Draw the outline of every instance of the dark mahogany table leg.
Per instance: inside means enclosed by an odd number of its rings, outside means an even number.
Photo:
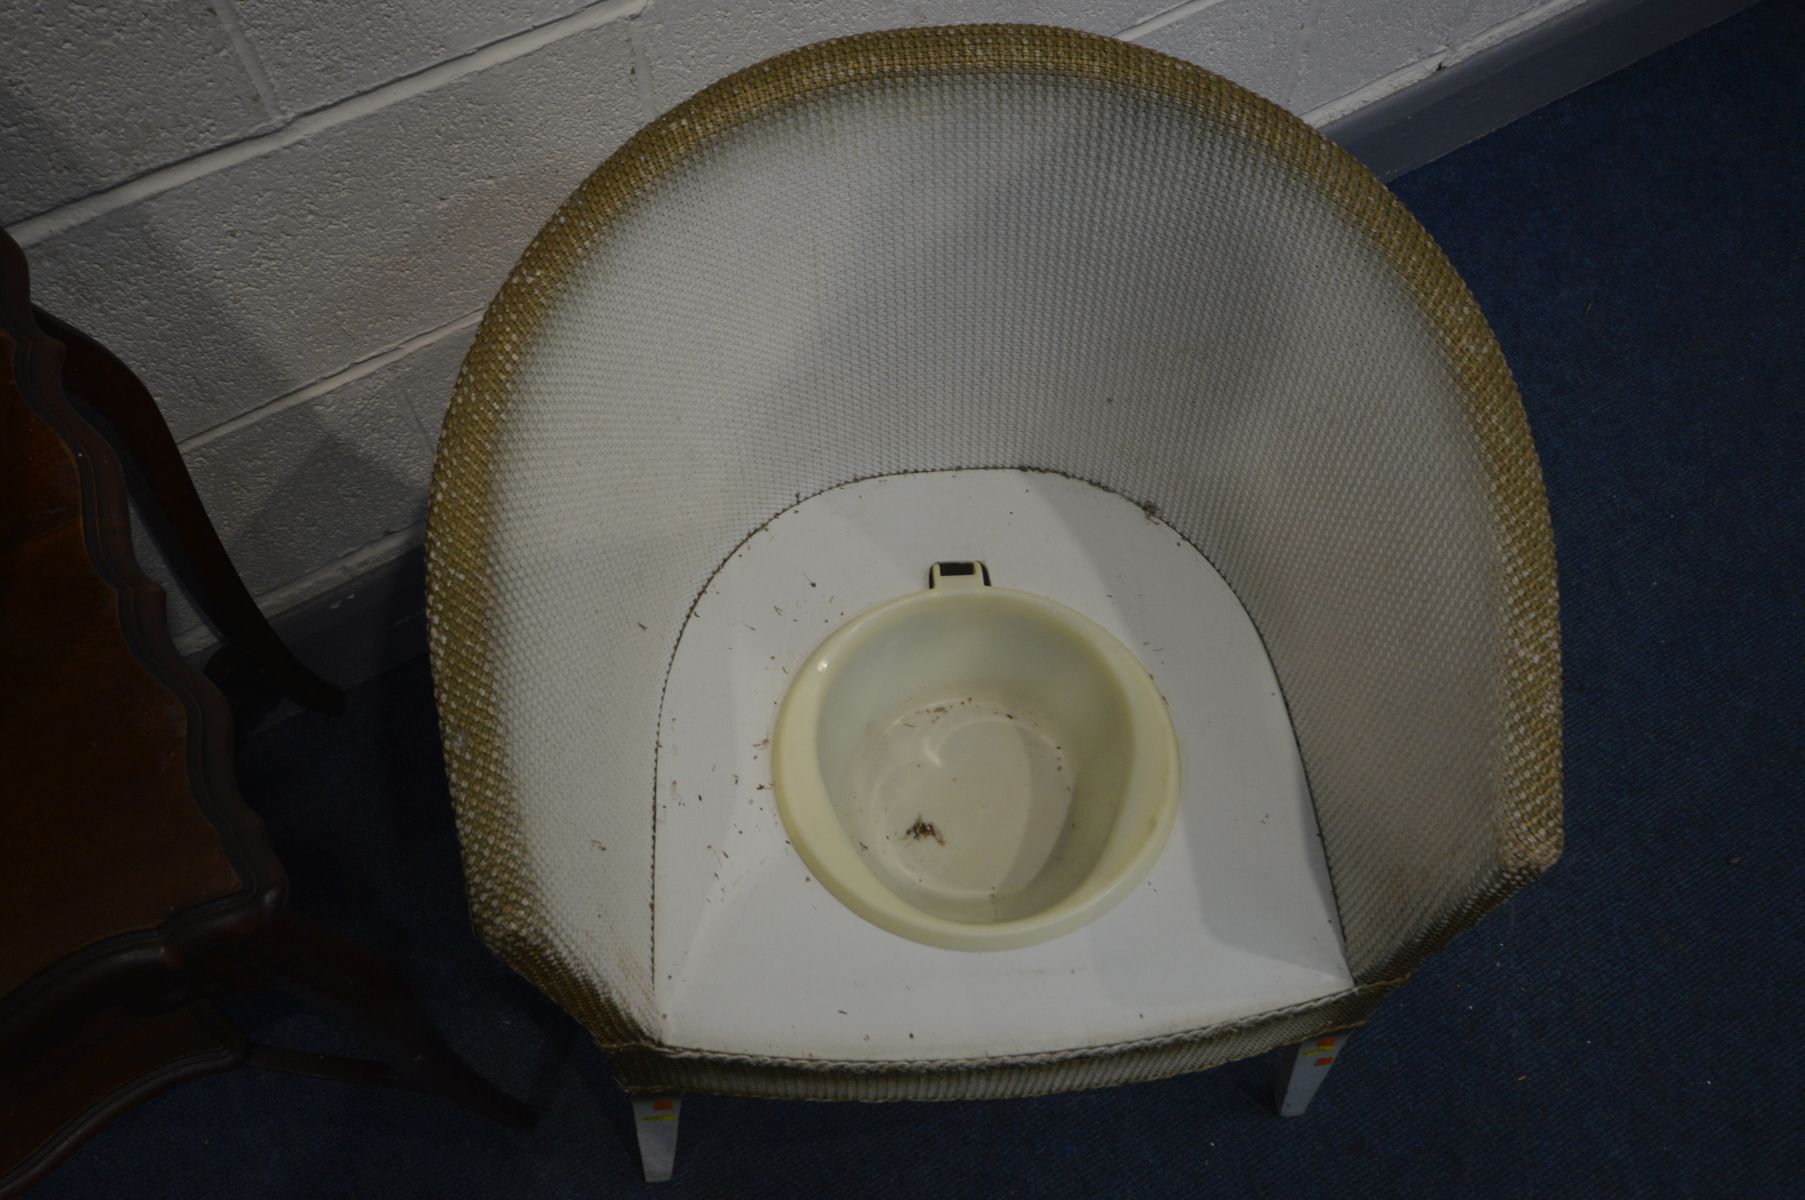
[[[21,1196],[115,1117],[181,1082],[232,1069],[243,1061],[244,1045],[238,1033],[207,1004],[195,1002],[145,1016],[114,1006],[91,1014],[57,1036],[41,1039],[29,1056],[0,1070],[0,1199]]]
[[[32,310],[38,325],[65,348],[62,376],[65,395],[110,445],[122,465],[129,491],[152,536],[171,567],[226,645],[238,648],[279,690],[304,706],[331,715],[343,711],[343,693],[302,665],[274,631],[237,573],[206,512],[173,437],[148,390],[128,366],[73,325],[39,309]]]
[[[398,1086],[400,1082],[392,1069],[378,1062],[254,1043],[247,1045],[243,1065],[263,1070],[302,1075],[313,1078],[371,1085]]]
[[[393,1074],[396,1085],[437,1094],[479,1114],[514,1127],[527,1127],[534,1119],[533,1111],[480,1076],[439,1037],[412,991],[394,970],[371,950],[291,912],[283,912],[267,930],[234,953],[316,1008],[359,1034]],[[296,1069],[269,1061],[277,1069]]]

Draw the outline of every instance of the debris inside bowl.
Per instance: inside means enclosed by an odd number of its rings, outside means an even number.
[[[919,814],[913,824],[905,831],[906,835],[917,841],[931,837],[942,846],[946,844],[944,836],[939,833],[934,824],[926,821]]]

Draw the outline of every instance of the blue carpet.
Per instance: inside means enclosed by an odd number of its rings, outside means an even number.
[[[1566,671],[1568,853],[1555,870],[1432,962],[1357,1035],[1308,1117],[1287,1123],[1270,1115],[1267,1062],[1113,1091],[1025,1101],[865,1107],[694,1098],[685,1106],[675,1197],[854,1196],[1796,1196],[1805,1096],[1794,1036],[1804,1014],[1805,822],[1801,822],[1805,427],[1805,4],[1772,0],[1410,175],[1396,186],[1472,285],[1516,369],[1546,471],[1560,560]],[[394,954],[455,1046],[544,1115],[531,1133],[501,1131],[433,1099],[245,1071],[183,1087],[118,1121],[41,1188],[49,1197],[583,1196],[639,1191],[630,1122],[602,1058],[560,1012],[489,957],[468,933],[425,667],[415,662],[357,690],[341,722],[295,718],[251,744],[242,790],[263,811],[294,878],[294,902]],[[334,1033],[288,1003],[264,1003],[246,1014],[264,1038],[332,1048]]]

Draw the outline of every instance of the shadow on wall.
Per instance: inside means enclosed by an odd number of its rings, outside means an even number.
[[[68,148],[68,143],[29,103],[22,80],[15,78],[17,72],[8,55],[0,55],[0,165],[0,224],[11,226],[56,205],[66,188],[58,177],[65,173],[56,166],[57,154],[41,155],[41,147]]]
[[[406,550],[420,539],[436,429],[478,313],[544,217],[607,151],[618,122],[600,122],[589,137],[571,137],[570,120],[548,122],[531,113],[511,71],[555,72],[597,47],[579,37],[558,56],[533,55],[391,104],[64,229],[41,233],[27,246],[38,303],[87,331],[140,373],[179,441],[210,513],[252,591],[285,606]],[[48,163],[93,156],[30,107],[22,91],[0,99],[7,144],[26,148],[22,159]],[[0,178],[0,213],[40,207],[27,187]],[[199,619],[178,593],[171,600],[172,629],[183,634]],[[484,114],[478,126],[434,137],[461,108]],[[143,564],[165,586],[172,580],[167,565],[138,538]]]
[[[262,350],[267,334],[240,321],[218,279],[165,240],[138,209],[107,214],[103,236],[34,267],[34,296],[42,306],[89,332],[141,374],[177,437],[213,523],[253,595],[290,603],[351,574],[357,565],[373,566],[417,544],[423,526],[433,441],[415,412],[437,413],[449,392],[466,339],[453,337],[317,394],[303,387],[247,413],[245,400],[227,401],[216,384],[201,377],[211,354],[196,361],[178,345],[165,354],[174,327],[204,325],[222,354],[229,347],[233,378],[277,381],[289,373]],[[139,523],[133,528],[141,566],[170,596],[170,630],[187,649],[205,641],[200,615]],[[123,242],[135,247],[117,289],[106,289],[110,250]],[[158,265],[148,280],[131,269],[146,260]],[[127,290],[142,279],[145,285],[136,297]],[[341,577],[331,569],[350,557]],[[247,272],[260,265],[247,255]]]

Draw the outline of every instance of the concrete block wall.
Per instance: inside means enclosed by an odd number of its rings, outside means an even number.
[[[1136,40],[1225,74],[1321,125],[1585,0],[602,0],[0,0],[8,52],[0,58],[0,219],[28,251],[38,302],[86,329],[134,366],[158,397],[227,545],[264,607],[275,611],[338,587],[421,540],[432,448],[458,365],[483,308],[536,228],[583,177],[646,120],[729,71],[820,37],[908,24],[1003,20],[1067,25]],[[171,625],[187,649],[211,635],[172,588]],[[148,570],[167,582],[161,559],[141,545]]]

